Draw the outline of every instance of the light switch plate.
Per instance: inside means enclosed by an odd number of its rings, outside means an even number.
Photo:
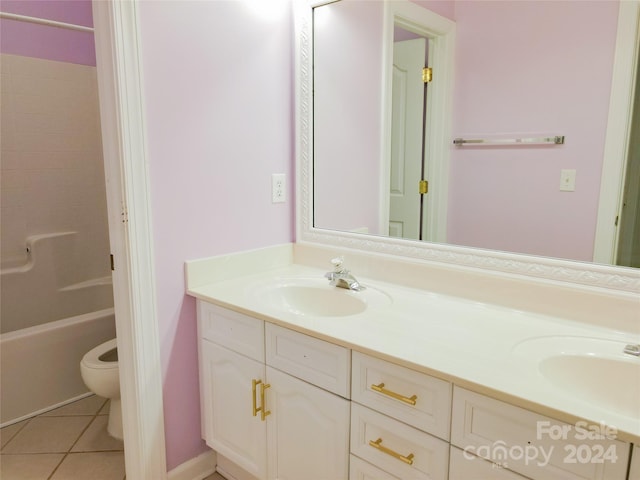
[[[560,191],[564,191],[571,192],[575,191],[576,173],[576,169],[561,169]]]

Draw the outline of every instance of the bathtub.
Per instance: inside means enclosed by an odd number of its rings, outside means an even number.
[[[110,271],[106,270],[93,275],[85,271],[84,264],[75,255],[77,248],[77,232],[71,231],[34,235],[27,237],[25,246],[26,256],[17,262],[3,262],[0,271],[0,314],[1,318],[0,329],[1,334],[12,332],[113,307],[113,294]]]
[[[116,337],[114,308],[100,310],[22,329],[0,335],[0,391],[2,397],[0,403],[0,428],[74,401],[90,394],[83,382],[80,373],[80,362],[85,353],[95,346]]]

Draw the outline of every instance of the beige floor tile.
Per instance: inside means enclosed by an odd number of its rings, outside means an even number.
[[[110,400],[107,400],[101,409],[99,413],[99,415],[108,415],[110,410]]]
[[[116,439],[110,436],[107,431],[108,416],[97,416],[82,435],[76,444],[72,447],[72,452],[105,451],[123,451],[123,442]]]
[[[43,414],[40,416],[57,416],[96,415],[102,408],[106,402],[104,398],[93,395],[56,409]]]
[[[217,472],[215,472],[215,473],[205,478],[204,480],[226,480],[225,477],[224,477]]]
[[[2,449],[2,453],[65,453],[69,450],[92,419],[92,417],[83,416],[75,417],[37,417],[30,420]]]
[[[80,479],[103,480],[123,480],[125,473],[124,453],[119,452],[100,452],[96,453],[71,453],[67,456],[51,478],[51,480],[76,480]]]
[[[24,421],[5,427],[0,430],[0,442],[2,448],[23,428],[29,420],[24,420]]]
[[[47,480],[65,455],[62,454],[48,454],[26,455],[10,455],[2,454],[0,461],[0,478],[11,480]]]

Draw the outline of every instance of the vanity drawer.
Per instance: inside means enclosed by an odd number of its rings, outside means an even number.
[[[449,446],[446,442],[368,408],[352,402],[351,407],[351,453],[390,474],[401,479],[424,480],[446,480],[448,472]]]
[[[198,300],[198,319],[200,337],[218,344],[236,352],[264,363],[264,322],[254,318],[222,307]]]
[[[452,444],[536,480],[625,480],[629,454],[629,445],[623,442],[604,438],[594,440],[586,439],[576,427],[535,413],[458,387],[454,387],[451,438]],[[615,461],[611,461],[602,452],[608,452],[616,455]],[[566,429],[564,436],[549,433],[551,428],[554,432]],[[579,425],[585,431],[587,426]]]
[[[352,399],[360,403],[448,441],[450,430],[450,410],[452,391],[452,386],[449,382],[357,352],[352,352]]]
[[[266,363],[271,366],[345,398],[350,398],[350,350],[273,324],[267,323],[266,328]]]
[[[451,447],[450,454],[449,480],[527,480],[525,477],[500,467],[492,463],[470,454],[466,453],[455,447]]]
[[[349,480],[401,480],[397,477],[393,476],[355,456],[351,454],[350,459],[350,467]]]

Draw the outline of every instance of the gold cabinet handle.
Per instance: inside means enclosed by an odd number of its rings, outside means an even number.
[[[270,388],[270,384],[266,384],[262,383],[260,385],[260,397],[261,405],[258,410],[261,412],[261,420],[264,421],[266,417],[272,413],[268,410],[266,410],[265,401],[265,389]]]
[[[272,413],[265,410],[265,389],[270,388],[270,384],[265,384],[260,380],[252,379],[252,414],[255,418],[260,411],[261,416],[261,420],[264,421],[266,417]],[[256,399],[258,385],[260,385],[260,407],[257,406],[257,397]]]
[[[256,400],[257,386],[258,384],[262,384],[261,380],[252,379],[252,414],[254,417],[258,415],[256,414],[262,409],[258,407],[257,406],[257,398]]]
[[[391,456],[411,466],[413,463],[414,454],[412,453],[406,456],[404,456],[382,445],[382,438],[378,438],[376,441],[370,440],[369,443],[370,446],[375,448],[386,454]]]
[[[397,400],[401,401],[410,405],[414,406],[416,405],[417,395],[412,395],[411,397],[407,397],[403,395],[397,393],[384,388],[385,384],[383,383],[377,384],[379,385],[372,384],[370,388],[375,391],[391,397]]]

